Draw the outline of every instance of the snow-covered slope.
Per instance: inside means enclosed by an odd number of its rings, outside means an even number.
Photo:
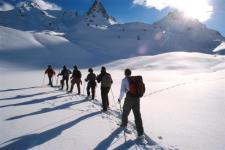
[[[77,45],[69,41],[61,35],[63,34],[61,33],[45,31],[47,32],[25,32],[5,27],[0,27],[0,33],[1,31],[0,39],[1,37],[0,44],[0,61],[5,63],[19,67],[28,67],[32,68],[43,67],[47,64],[52,64],[59,67],[65,64],[72,66],[77,63],[82,67],[89,66],[90,64],[94,65],[98,64],[104,59],[100,58],[96,60],[93,54],[88,52]]]
[[[170,52],[172,53],[167,53],[154,56],[142,56],[119,60],[113,62],[105,65],[107,68],[118,70],[116,69],[122,69],[129,68],[143,70],[158,70],[179,71],[187,73],[190,71],[193,73],[212,72],[214,72],[225,69],[225,57],[220,56],[216,56],[205,54],[198,53],[176,52]]]
[[[47,150],[58,149],[64,149],[68,150],[79,149],[140,149],[144,149],[143,147],[136,145],[132,138],[128,135],[128,142],[124,143],[123,132],[118,129],[119,117],[119,106],[116,102],[119,94],[120,81],[124,77],[122,68],[133,67],[133,75],[142,75],[146,86],[146,92],[141,101],[141,110],[145,132],[149,137],[159,145],[163,146],[165,150],[173,150],[177,149],[184,150],[223,150],[225,137],[224,101],[225,77],[224,79],[225,67],[225,62],[224,57],[218,57],[197,53],[169,53],[155,56],[141,57],[137,57],[133,59],[125,59],[111,63],[106,66],[114,81],[112,88],[112,92],[109,93],[110,106],[112,114],[108,115],[101,112],[101,98],[99,86],[97,89],[96,102],[94,103],[87,101],[83,95],[80,96],[76,95],[76,87],[73,95],[68,94],[64,91],[47,87],[41,87],[43,79],[43,71],[31,71],[6,68],[6,70],[0,72],[0,82],[2,86],[0,88],[0,148],[13,150],[16,149],[43,149]],[[86,76],[87,70],[81,70],[82,74],[82,81]],[[134,121],[131,113],[129,119],[131,125]],[[85,95],[85,84],[82,84],[82,91]],[[98,66],[94,72],[99,73]],[[54,78],[55,85],[58,78]],[[44,81],[47,85],[47,76]]]
[[[5,52],[1,51],[0,61],[5,61],[14,63],[18,62],[22,65],[31,64],[38,68],[44,64],[57,62],[56,65],[67,63],[69,65],[73,63],[80,63],[81,66],[84,66],[84,59],[87,65],[92,64],[92,65],[109,62],[113,60],[132,57],[142,55],[152,55],[176,51],[199,52],[203,53],[214,54],[213,50],[225,40],[219,32],[209,29],[203,24],[196,20],[186,17],[178,11],[170,13],[161,20],[153,24],[148,24],[136,22],[121,24],[116,23],[114,19],[108,13],[101,2],[96,0],[84,16],[75,11],[51,10],[44,10],[38,6],[35,2],[27,1],[21,5],[10,11],[0,12],[1,41],[0,46]],[[30,57],[22,61],[18,55],[22,55],[25,58]],[[45,35],[53,32],[61,34],[53,35]],[[38,55],[42,56],[42,63],[36,60],[41,58]],[[58,61],[59,55],[62,57],[61,62]],[[17,50],[16,52],[11,50],[12,48]],[[4,41],[14,41],[12,42],[2,42]],[[75,53],[75,49],[80,51]],[[72,62],[73,58],[77,62]],[[78,56],[81,56],[82,60]],[[32,62],[29,60],[35,60]]]
[[[224,53],[225,47],[225,42],[222,42],[219,46],[214,49],[213,52],[218,53]]]

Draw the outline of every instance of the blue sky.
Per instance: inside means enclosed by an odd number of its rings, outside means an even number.
[[[163,1],[167,2],[169,0],[145,0],[147,1],[145,4],[144,0],[101,0],[110,15],[116,18],[118,22],[122,23],[129,22],[137,21],[141,22],[150,23],[157,21],[163,17],[169,12],[173,10],[174,4],[168,4],[162,7],[156,1]],[[219,31],[224,37],[225,35],[225,0],[189,0],[189,4],[190,4],[189,8],[185,8],[187,12],[191,12],[191,11],[195,13],[196,16],[196,10],[192,10],[194,6],[198,9],[198,7],[200,11],[204,5],[204,1],[207,1],[210,6],[214,10],[210,10],[211,14],[211,18],[203,22],[209,27]],[[66,10],[78,10],[80,14],[84,14],[95,0],[44,0],[51,4],[53,3]],[[22,0],[3,0],[8,4],[15,5]],[[175,5],[179,1],[182,6],[182,10],[185,5],[180,1],[186,1],[188,0],[170,0],[175,2]],[[202,5],[201,2],[202,1]]]

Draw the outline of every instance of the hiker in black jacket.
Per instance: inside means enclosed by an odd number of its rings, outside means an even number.
[[[77,66],[75,64],[74,68],[71,79],[72,79],[71,82],[71,88],[69,92],[72,92],[75,84],[77,85],[78,93],[79,96],[80,94],[80,85],[82,84],[81,77],[81,72],[79,71]]]
[[[63,69],[61,72],[61,73],[58,74],[58,76],[62,76],[61,85],[61,90],[63,90],[64,85],[64,81],[66,81],[66,89],[68,92],[68,85],[69,77],[71,73],[72,72],[68,69],[67,68],[64,64]]]
[[[113,81],[110,74],[106,72],[106,68],[103,66],[101,69],[101,73],[97,76],[97,80],[99,84],[101,81],[101,93],[102,101],[103,111],[107,111],[107,109],[109,106],[108,94],[111,88],[111,86],[113,82]]]
[[[95,94],[96,80],[96,76],[94,72],[93,74],[93,70],[94,69],[90,68],[88,70],[89,73],[86,78],[85,81],[88,82],[87,87],[87,95],[89,98],[90,94],[90,88],[91,90],[92,96],[92,100],[94,100]]]

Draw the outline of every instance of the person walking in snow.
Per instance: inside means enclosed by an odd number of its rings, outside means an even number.
[[[49,84],[47,85],[51,85],[49,86],[53,87],[52,78],[55,74],[55,72],[50,64],[49,66],[48,64],[48,67],[45,72],[46,75],[47,73],[49,80]]]
[[[101,72],[97,77],[97,82],[100,83],[101,83],[101,93],[102,103],[103,111],[107,111],[107,109],[109,106],[108,94],[111,88],[111,86],[113,82],[113,81],[110,74],[106,72],[106,68],[104,66],[101,68]]]
[[[75,64],[74,68],[71,79],[72,79],[71,82],[71,88],[69,92],[72,92],[75,84],[77,85],[78,93],[79,96],[80,94],[80,85],[82,84],[81,77],[82,76],[80,71],[79,71],[77,66]]]
[[[92,100],[94,100],[95,95],[96,81],[96,75],[97,74],[93,73],[93,69],[91,68],[89,68],[88,71],[89,73],[86,78],[85,81],[88,82],[87,87],[87,95],[89,98],[90,94],[90,88],[91,90]]]
[[[68,85],[69,87],[68,83],[69,81],[69,77],[71,73],[72,72],[68,69],[67,68],[64,64],[62,71],[60,71],[62,72],[58,74],[58,76],[62,76],[61,85],[61,89],[62,91],[64,87],[64,83],[66,80],[66,89],[68,92]]]
[[[135,80],[135,84],[132,85],[133,81],[136,79],[134,77],[134,80],[131,77],[131,70],[129,69],[125,69],[124,74],[125,74],[125,78],[122,79],[122,81],[120,91],[120,95],[118,99],[119,104],[126,93],[125,101],[124,102],[122,116],[122,120],[121,127],[123,127],[126,129],[128,122],[128,117],[131,110],[132,110],[134,115],[136,127],[138,135],[138,139],[143,139],[144,137],[144,132],[141,114],[140,111],[140,98],[144,93],[145,91],[144,83],[141,81],[142,82],[142,84],[138,81],[136,82]],[[135,85],[141,85],[143,86],[138,86],[139,90],[139,91],[143,92],[141,93],[142,95],[132,94],[138,91],[135,86]],[[141,76],[134,76],[139,78],[141,77],[141,79],[142,81],[142,77]]]

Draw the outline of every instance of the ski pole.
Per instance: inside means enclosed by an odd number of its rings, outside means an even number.
[[[122,111],[121,102],[119,102],[120,105],[120,109],[121,119],[122,121]],[[124,131],[124,135],[125,143],[127,142],[125,130],[125,128],[122,130]]]
[[[115,99],[112,88],[111,89],[110,88],[111,92],[114,102],[115,107],[116,106],[116,102]]]
[[[56,81],[56,85],[55,85],[57,88],[58,84],[58,77],[59,79],[58,75],[57,78],[55,75]]]
[[[58,85],[59,75],[58,77],[59,73],[60,75],[60,69],[57,75],[56,84],[56,88]]]
[[[84,79],[83,86],[83,95],[85,95],[85,81]]]
[[[42,81],[41,87],[43,87],[45,79],[45,73]]]

